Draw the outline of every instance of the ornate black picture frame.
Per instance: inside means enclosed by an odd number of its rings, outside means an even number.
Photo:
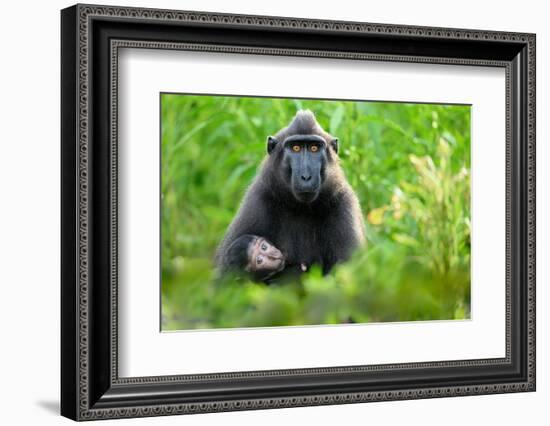
[[[270,408],[514,392],[535,390],[535,34],[517,33],[314,20],[85,5],[76,5],[61,12],[62,90],[61,188],[62,192],[61,375],[61,414],[75,420],[84,420]],[[117,56],[119,47],[158,49],[179,49],[247,54],[277,55],[501,67],[506,71],[506,206],[506,338],[505,358],[419,363],[352,366],[328,366],[321,368],[173,376],[118,378],[117,327]]]

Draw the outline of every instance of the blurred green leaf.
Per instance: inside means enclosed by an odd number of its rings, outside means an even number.
[[[343,106],[344,105],[339,105],[334,111],[330,120],[330,124],[329,131],[333,136],[338,134],[339,128],[342,122],[345,110]]]

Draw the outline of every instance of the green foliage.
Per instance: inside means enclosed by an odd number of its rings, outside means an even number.
[[[166,330],[197,328],[322,324],[354,322],[454,319],[469,318],[470,308],[470,110],[468,106],[199,96],[164,94],[162,98],[162,327]],[[212,263],[215,249],[236,212],[240,201],[266,153],[266,137],[288,124],[298,109],[311,109],[323,127],[339,138],[341,163],[350,183],[358,195],[365,218],[368,244],[349,261],[337,267],[325,278],[315,267],[295,283],[268,286],[231,278],[215,281]]]

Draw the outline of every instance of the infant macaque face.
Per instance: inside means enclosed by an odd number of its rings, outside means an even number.
[[[248,251],[248,256],[249,262],[246,268],[247,272],[268,271],[279,272],[285,267],[285,260],[283,255],[280,250],[264,238],[258,237],[249,244]]]

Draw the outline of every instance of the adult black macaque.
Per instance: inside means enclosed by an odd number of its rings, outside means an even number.
[[[216,262],[218,269],[222,273],[232,268],[232,261],[235,257],[235,248],[229,250],[235,241],[245,235],[263,237],[272,243],[284,256],[284,269],[280,274],[290,270],[304,271],[314,264],[320,265],[324,274],[328,273],[335,264],[349,259],[353,251],[364,242],[363,222],[358,199],[347,181],[339,164],[338,154],[338,140],[323,130],[310,110],[299,110],[289,125],[267,139],[267,155],[258,174],[246,193],[237,215],[230,225],[216,253]],[[242,244],[243,255],[250,247]]]

